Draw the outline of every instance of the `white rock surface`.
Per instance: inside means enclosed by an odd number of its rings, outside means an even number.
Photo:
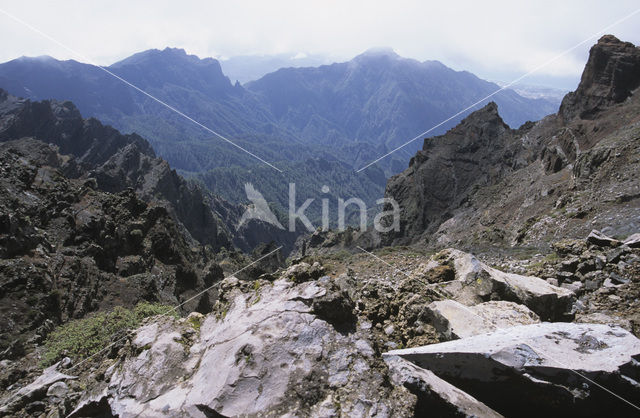
[[[352,416],[402,416],[410,413],[414,398],[406,389],[385,384],[386,366],[381,358],[377,357],[368,339],[368,331],[358,331],[355,325],[350,333],[339,332],[333,325],[319,317],[317,304],[323,301],[332,301],[333,288],[320,286],[318,281],[297,284],[285,278],[263,286],[255,292],[243,293],[233,290],[230,307],[222,319],[212,314],[205,317],[198,334],[188,323],[165,318],[139,328],[133,342],[135,356],[130,356],[114,370],[107,389],[97,398],[88,396],[74,416],[83,416],[83,406],[95,405],[106,399],[113,413],[123,417],[189,416],[194,417],[213,416],[217,413],[225,416],[258,415],[265,414],[323,416],[334,414]]]
[[[640,233],[636,233],[631,235],[624,240],[624,244],[632,248],[639,248],[640,246]]]
[[[399,356],[435,373],[505,415],[521,414],[531,408],[539,415],[568,413],[573,416],[603,416],[619,410],[621,414],[638,413],[631,406],[580,376],[585,376],[621,396],[636,402],[640,397],[640,385],[637,380],[639,375],[640,340],[624,329],[600,324],[543,323],[513,327],[468,338],[426,346],[388,352],[384,356]]]
[[[426,308],[441,339],[447,340],[463,338],[494,331],[498,329],[521,325],[531,324],[540,322],[539,317],[525,306],[513,302],[499,301],[491,301],[469,307],[453,300],[434,301]]]

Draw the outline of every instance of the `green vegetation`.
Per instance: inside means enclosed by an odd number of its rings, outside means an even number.
[[[138,327],[144,318],[152,316],[166,314],[173,317],[178,317],[176,311],[169,306],[144,302],[140,302],[134,309],[129,309],[119,306],[108,312],[98,312],[81,319],[71,321],[55,329],[48,337],[45,343],[45,353],[42,360],[42,366],[51,365],[65,356],[78,357],[87,357],[97,353],[117,338],[121,337],[127,330]]]

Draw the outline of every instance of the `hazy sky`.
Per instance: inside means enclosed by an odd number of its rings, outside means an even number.
[[[13,1],[0,0],[0,9],[16,16],[100,64],[110,64],[133,53],[150,48],[179,47],[199,56],[224,57],[251,54],[295,53],[324,54],[335,60],[346,60],[371,47],[384,46],[394,48],[400,55],[421,60],[436,59],[453,68],[469,70],[484,78],[509,81],[536,67],[640,7],[639,1],[545,1],[441,1],[437,3],[425,1],[331,1],[182,1],[178,2],[152,1]],[[31,56],[45,55],[83,60],[0,13],[0,62],[24,55]],[[594,38],[570,54],[543,68],[525,82],[537,84],[554,84],[574,88],[585,62],[589,47],[595,42]],[[640,12],[607,32],[640,45]]]

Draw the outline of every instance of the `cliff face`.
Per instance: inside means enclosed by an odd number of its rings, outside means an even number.
[[[400,202],[402,210],[400,239],[411,239],[427,231],[434,232],[440,224],[450,217],[453,209],[462,205],[473,191],[477,188],[494,182],[506,173],[518,166],[516,158],[519,148],[514,139],[515,132],[506,125],[498,114],[497,104],[491,102],[482,109],[472,114],[445,135],[424,140],[424,148],[413,157],[407,170],[400,174],[391,178],[386,189],[386,194]]]
[[[465,246],[528,244],[545,247],[552,238],[585,236],[592,228],[607,228],[610,233],[622,235],[635,232],[640,222],[640,184],[631,173],[638,172],[640,100],[632,93],[640,85],[639,48],[607,35],[593,47],[578,89],[567,95],[559,112],[536,123],[527,124],[516,131],[505,128],[493,103],[472,114],[459,125],[442,136],[426,139],[423,149],[416,154],[407,170],[389,180],[385,194],[396,199],[402,209],[401,233],[385,237],[386,243],[426,242],[436,246],[454,243]]]

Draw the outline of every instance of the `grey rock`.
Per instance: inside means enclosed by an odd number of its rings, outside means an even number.
[[[597,270],[602,270],[605,266],[607,262],[607,259],[603,256],[599,256],[601,255],[597,256],[596,256],[594,260],[595,268]]]
[[[472,255],[455,249],[448,249],[433,257],[443,264],[453,264],[456,280],[443,283],[440,288],[453,299],[465,305],[474,305],[490,299],[510,300],[515,301],[526,306],[544,320],[564,318],[570,310],[574,296],[573,292],[550,284],[540,278],[503,272],[488,266]]]
[[[6,415],[14,412],[25,406],[41,399],[46,395],[48,390],[53,384],[67,380],[76,379],[76,377],[64,374],[57,371],[59,364],[58,362],[43,371],[41,375],[34,381],[28,385],[20,389],[9,398],[2,401],[0,408],[0,415]]]
[[[299,283],[302,282],[313,280],[320,278],[324,273],[322,266],[317,262],[312,265],[305,262],[301,262],[291,266],[285,271],[284,276],[290,280],[294,281]]]
[[[621,259],[627,252],[628,251],[628,247],[622,246],[610,250],[605,253],[607,260],[608,263],[613,264],[618,263]]]
[[[578,294],[583,287],[584,286],[582,282],[578,281],[570,283],[564,283],[560,286],[574,293]]]
[[[58,381],[50,386],[47,391],[46,394],[48,396],[53,396],[57,397],[62,398],[68,393],[69,389],[69,388],[66,383],[62,381]]]
[[[613,238],[607,236],[596,230],[592,230],[588,236],[587,241],[592,244],[603,247],[615,247],[620,246],[621,242]]]
[[[452,300],[434,301],[427,308],[433,324],[442,339],[448,340],[468,337],[518,325],[530,324],[539,322],[538,316],[524,305],[503,301],[491,301],[468,307]]]
[[[286,277],[264,285],[257,291],[244,292],[231,287],[223,297],[230,302],[222,318],[211,313],[204,318],[198,333],[194,334],[187,321],[182,322],[167,318],[149,323],[137,330],[132,341],[132,352],[113,370],[107,388],[81,401],[82,405],[108,404],[111,413],[121,416],[197,416],[221,414],[227,416],[268,414],[322,416],[332,411],[339,415],[362,416],[389,416],[410,414],[414,396],[402,387],[384,387],[386,365],[376,356],[366,331],[351,330],[346,332],[336,323],[331,323],[316,316],[314,304],[330,294],[337,298],[334,287],[314,281],[296,283]]]
[[[622,318],[614,314],[609,315],[605,313],[599,312],[594,312],[592,313],[584,314],[580,314],[576,315],[575,321],[578,323],[582,323],[601,324],[612,326],[618,326],[630,332],[632,331],[632,325],[630,320]]]
[[[595,261],[596,260],[591,259],[580,263],[577,267],[577,272],[582,273],[580,274],[585,274],[596,270]]]
[[[570,259],[562,261],[561,266],[561,270],[567,272],[575,273],[576,270],[580,261],[578,258],[574,257]]]
[[[501,417],[501,415],[470,395],[443,380],[430,371],[419,367],[412,363],[397,356],[386,356],[385,361],[389,367],[392,382],[396,385],[405,387],[417,396],[419,400],[427,399],[430,407],[423,411],[419,410],[415,411],[416,416],[428,415],[433,416],[493,417]]]
[[[626,277],[624,277],[616,273],[611,273],[609,277],[610,281],[614,283],[615,284],[625,284],[630,282],[630,279]]]
[[[631,248],[640,248],[640,233],[636,233],[631,235],[624,240],[624,244]]]
[[[637,412],[629,405],[579,375],[587,376],[605,386],[612,392],[632,401],[640,399],[640,389],[637,359],[640,355],[640,340],[624,329],[600,324],[544,323],[518,326],[468,338],[421,347],[391,351],[383,356],[399,356],[433,372],[504,415],[511,416],[542,416],[546,415],[597,416],[609,415],[613,410],[622,415],[630,415]]]

